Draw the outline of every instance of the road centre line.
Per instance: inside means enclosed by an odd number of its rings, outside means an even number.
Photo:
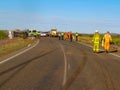
[[[93,48],[93,46],[80,42],[77,43],[84,45],[88,47]],[[111,53],[109,53],[110,55],[120,58],[120,55],[115,54]],[[103,51],[103,49],[99,49],[102,51]]]
[[[66,57],[64,49],[62,45],[60,43],[60,46],[62,50],[64,56],[64,60],[65,66],[64,70],[63,83],[62,82],[63,86],[66,84],[67,74],[67,57]]]
[[[37,46],[38,42],[39,44],[39,39],[36,43],[37,44],[35,44],[29,48],[28,48],[21,52],[16,54],[15,55],[8,58],[0,62],[0,64],[2,64],[18,56],[28,51],[36,46]]]

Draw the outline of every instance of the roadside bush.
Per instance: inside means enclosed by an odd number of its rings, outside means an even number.
[[[0,39],[3,39],[8,38],[8,37],[5,31],[1,30],[0,31]]]
[[[113,36],[113,44],[120,44],[120,36],[118,34],[117,36]]]

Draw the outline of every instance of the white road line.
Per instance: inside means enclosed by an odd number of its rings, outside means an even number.
[[[39,39],[36,44],[27,49],[26,49],[23,51],[14,55],[15,56],[12,56],[0,62],[0,64],[2,64],[18,56],[28,51],[36,46],[39,42]]]
[[[78,43],[86,46],[92,48],[92,46],[81,42],[78,42]]]
[[[120,56],[112,53],[109,53],[109,54],[120,58]]]
[[[66,57],[64,49],[62,45],[60,43],[60,46],[63,52],[64,56],[64,60],[65,66],[64,70],[63,83],[62,82],[63,86],[64,86],[66,82],[67,76],[67,57]]]
[[[88,47],[92,48],[93,46],[86,44],[85,44],[81,42],[77,42]],[[120,58],[120,55],[115,54],[111,53],[109,53],[110,55]],[[103,51],[103,49],[99,49],[102,51]]]

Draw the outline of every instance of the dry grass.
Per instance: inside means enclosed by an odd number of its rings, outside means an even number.
[[[28,44],[33,43],[33,40],[29,39],[27,39],[17,38],[9,42],[9,40],[6,41],[8,42],[6,42],[1,45],[0,46],[0,56],[2,56],[12,52],[20,49],[27,46]]]
[[[79,36],[78,40],[81,42],[88,44],[92,44],[92,38],[89,36]]]

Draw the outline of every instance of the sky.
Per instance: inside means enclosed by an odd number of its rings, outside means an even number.
[[[69,31],[83,33],[93,33],[97,30],[101,33],[106,33],[104,32],[109,31],[112,33],[120,33],[120,0],[0,0],[0,30],[6,29],[8,30],[23,29],[21,30],[28,29],[35,29],[41,31],[48,31],[53,28],[55,28],[59,31],[63,31],[65,32]]]

